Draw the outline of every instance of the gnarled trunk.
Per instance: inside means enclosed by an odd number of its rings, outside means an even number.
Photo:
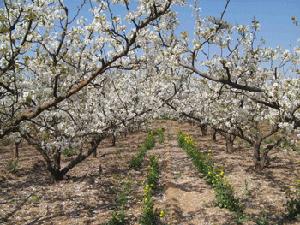
[[[61,151],[60,149],[56,149],[54,154],[53,157],[54,167],[58,169],[56,170],[60,170],[61,166]]]
[[[59,169],[52,166],[48,166],[47,169],[50,173],[52,178],[53,178],[54,181],[58,181],[63,180],[65,173],[64,173]]]
[[[201,135],[204,136],[208,135],[207,134],[207,129],[208,131],[207,126],[207,124],[201,124],[200,127],[201,131]]]
[[[116,135],[114,132],[112,135],[112,145],[113,147],[116,146]]]
[[[217,133],[216,129],[213,129],[212,135],[212,139],[215,143],[217,140]]]
[[[15,142],[14,157],[16,159],[20,158],[19,157],[19,147],[21,143],[22,142]]]
[[[69,171],[70,170],[83,161],[96,151],[100,143],[104,138],[104,136],[100,134],[99,134],[94,137],[93,138],[90,144],[91,146],[87,152],[86,153],[80,152],[75,158],[70,161],[68,165],[61,169],[61,153],[60,149],[57,149],[55,153],[53,155],[49,156],[40,143],[34,140],[32,136],[28,135],[24,135],[24,136],[29,144],[33,145],[36,149],[43,157],[47,165],[47,169],[50,173],[52,178],[56,181],[64,180],[63,179],[64,177]]]
[[[255,169],[259,169],[263,168],[261,166],[261,157],[262,159],[261,152],[261,142],[262,142],[261,138],[259,138],[255,141],[254,146],[254,155],[253,159],[254,161]]]
[[[232,152],[233,150],[234,141],[236,137],[237,136],[235,136],[231,134],[225,134],[226,148],[226,152]]]
[[[267,150],[263,150],[261,153],[261,160],[260,165],[261,169],[262,169],[268,166],[269,162],[268,152]]]

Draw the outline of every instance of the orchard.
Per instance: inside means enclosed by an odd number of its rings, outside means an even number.
[[[138,224],[146,225],[165,224],[298,224],[300,217],[300,44],[287,49],[279,46],[270,48],[260,37],[261,23],[255,18],[247,24],[233,23],[225,19],[234,1],[224,0],[222,9],[217,16],[206,16],[201,9],[202,1],[172,0],[84,0],[80,1],[46,0],[4,0],[0,5],[0,224]],[[191,11],[191,29],[182,29],[180,12],[183,8]],[[297,16],[292,16],[290,21],[294,30],[299,31]]]

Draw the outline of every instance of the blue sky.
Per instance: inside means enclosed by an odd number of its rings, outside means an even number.
[[[249,24],[254,17],[261,23],[261,27],[260,36],[266,40],[266,45],[273,47],[279,45],[285,48],[291,48],[291,46],[295,46],[300,38],[300,26],[296,27],[291,21],[291,16],[295,16],[300,20],[300,0],[231,0],[224,18],[234,24]],[[225,0],[199,0],[202,15],[206,16],[210,15],[217,16],[221,13],[225,4]],[[186,7],[177,10],[181,23],[181,28],[184,28],[188,30],[193,28],[193,24],[191,16],[192,14],[191,10]]]
[[[297,27],[291,23],[291,16],[295,16],[300,20],[300,0],[231,0],[225,18],[227,20],[234,24],[249,24],[255,16],[261,23],[261,27],[260,36],[265,38],[267,46],[275,47],[279,45],[285,48],[290,48],[296,45],[299,38],[300,40],[300,26]],[[200,2],[201,14],[205,16],[211,15],[214,16],[218,16],[222,11],[225,4],[225,0],[199,0]],[[181,30],[192,31],[194,26],[191,7],[175,7],[181,23],[178,29]],[[81,0],[64,0],[71,9],[80,4]],[[188,4],[192,4],[194,0],[188,0]],[[0,0],[0,7],[3,6],[3,0]],[[130,0],[133,2],[137,2],[137,0]],[[89,13],[83,13],[86,15]]]
[[[231,0],[224,18],[233,24],[250,24],[254,17],[261,23],[261,32],[258,34],[266,40],[266,45],[272,47],[277,47],[278,45],[289,49],[296,45],[299,38],[300,40],[300,26],[296,27],[291,20],[291,16],[295,16],[300,20],[300,0]],[[191,8],[189,5],[193,4],[194,0],[187,0],[187,5],[184,7],[175,7],[180,20],[180,25],[178,29],[181,31],[192,31],[194,26],[194,22],[192,17],[193,13]],[[219,16],[223,9],[225,4],[225,0],[197,0],[200,2],[201,14],[204,16]],[[79,4],[82,0],[65,0],[68,6],[74,7]],[[116,13],[121,15],[125,12],[123,6],[120,10],[116,9]],[[135,6],[138,0],[131,0]]]

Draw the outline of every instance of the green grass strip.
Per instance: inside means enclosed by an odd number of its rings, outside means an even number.
[[[216,197],[217,204],[221,208],[225,208],[229,210],[238,213],[240,216],[243,212],[243,208],[240,203],[239,199],[234,196],[233,188],[225,177],[224,170],[221,169],[215,166],[209,153],[199,152],[196,147],[195,143],[191,136],[186,134],[182,132],[179,132],[178,137],[178,143],[180,147],[184,149],[190,158],[191,158],[194,165],[200,173],[204,175],[207,183],[213,187]]]
[[[140,168],[141,168],[143,162],[146,155],[147,151],[155,147],[155,137],[158,137],[158,141],[161,145],[163,143],[165,139],[164,132],[164,128],[159,128],[153,131],[149,131],[147,134],[147,136],[144,142],[139,148],[137,155],[132,158],[129,163],[129,167],[136,170]]]
[[[122,183],[122,188],[120,192],[118,193],[116,201],[117,205],[117,206],[116,210],[112,213],[112,217],[111,218],[105,225],[122,225],[129,224],[126,222],[125,207],[129,198],[128,196],[131,190],[131,183],[128,181],[126,181]]]
[[[159,166],[157,158],[155,156],[151,156],[150,159],[150,165],[146,181],[144,188],[143,207],[143,211],[140,220],[140,224],[143,225],[153,225],[158,224],[159,220],[159,219],[162,215],[162,210],[159,214],[158,212],[154,210],[153,196],[155,189],[156,191],[158,187],[159,173]]]
[[[155,146],[155,140],[154,135],[152,131],[149,131],[148,133],[145,141],[139,148],[138,154],[131,159],[129,163],[129,167],[136,170],[140,168],[141,168],[143,160],[146,155],[147,151],[151,149]]]

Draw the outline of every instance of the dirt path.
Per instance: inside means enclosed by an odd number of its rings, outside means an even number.
[[[232,220],[232,214],[228,211],[214,206],[214,194],[212,190],[199,175],[191,161],[183,150],[177,146],[177,133],[180,128],[178,122],[168,122],[168,126],[165,134],[166,138],[165,143],[161,148],[155,148],[151,153],[159,156],[161,163],[161,177],[160,182],[164,189],[162,196],[157,199],[156,203],[160,209],[165,209],[166,213],[166,220],[169,225],[189,225],[222,224],[227,223]]]

